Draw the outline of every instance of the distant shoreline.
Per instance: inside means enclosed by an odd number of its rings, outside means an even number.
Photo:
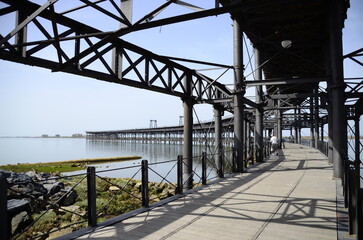
[[[37,138],[52,139],[56,138],[57,139],[65,138],[70,139],[68,138],[79,139],[85,139],[86,137],[87,136],[80,137],[64,136],[57,137],[53,136],[46,137],[38,136],[0,136],[0,138]]]

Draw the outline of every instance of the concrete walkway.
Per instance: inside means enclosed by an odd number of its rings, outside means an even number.
[[[337,239],[336,206],[336,184],[332,177],[332,169],[327,160],[318,150],[295,144],[286,144],[286,149],[280,150],[279,156],[274,156],[265,162],[249,169],[248,173],[240,174],[209,186],[199,191],[162,206],[110,226],[98,229],[94,232],[83,236],[79,239],[161,239],[258,239],[266,240],[271,239]]]

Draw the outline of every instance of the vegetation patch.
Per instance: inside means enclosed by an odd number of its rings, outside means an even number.
[[[121,157],[101,158],[83,159],[63,161],[52,162],[38,163],[23,163],[3,165],[0,166],[0,169],[19,173],[22,172],[34,171],[39,172],[55,173],[68,172],[76,171],[86,169],[87,165],[92,164],[96,164],[112,162],[127,161],[141,159],[141,156],[129,156],[125,157]]]

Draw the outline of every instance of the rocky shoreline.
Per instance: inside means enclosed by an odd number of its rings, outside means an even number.
[[[8,238],[27,239],[37,237],[40,239],[52,239],[87,226],[87,181],[82,180],[83,176],[74,177],[63,177],[48,173],[38,173],[34,171],[23,173],[16,173],[0,169],[0,178],[6,178],[8,183],[7,190],[7,200]],[[141,197],[141,182],[137,180],[108,178],[104,181],[100,179],[97,183],[97,201],[100,205],[100,211],[106,217],[101,217],[100,221],[140,207],[138,198]],[[164,198],[174,195],[175,188],[170,184],[149,183],[149,186],[152,202],[156,202]],[[104,203],[109,201],[111,195],[113,204],[104,205]],[[120,191],[119,186],[125,184],[125,191]],[[119,209],[120,207],[128,210]],[[59,228],[65,228],[59,231]]]

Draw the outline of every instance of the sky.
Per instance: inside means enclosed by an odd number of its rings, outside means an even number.
[[[179,125],[179,116],[183,116],[183,107],[181,99],[171,96],[140,89],[59,72],[53,73],[49,70],[0,60],[0,136],[39,136],[45,134],[52,136],[56,135],[67,136],[77,133],[85,134],[85,131],[111,130],[149,127],[150,120],[157,120],[158,126]],[[226,14],[177,24],[155,28],[126,35],[124,39],[160,55],[164,55],[226,64],[232,66],[233,59],[232,38],[232,19]],[[363,31],[363,2],[359,0],[351,0],[351,7],[348,11],[348,19],[345,24],[344,35],[344,53],[348,53],[362,47]],[[138,19],[154,8],[165,2],[160,0],[134,0],[134,21]],[[94,15],[86,11],[75,16],[81,20],[85,19],[97,28],[108,30],[115,30],[119,26],[115,24],[105,24]],[[213,116],[212,106],[204,104],[195,106],[194,122],[212,120]],[[14,28],[11,16],[0,17],[0,34],[5,35]],[[346,67],[346,77],[363,76],[363,68],[351,62]],[[160,14],[160,18],[192,11],[180,6],[175,5]],[[230,70],[219,80],[224,84],[233,84],[233,76]],[[202,72],[211,76],[218,76],[222,70]],[[207,8],[213,6],[214,1],[199,1]],[[253,94],[255,90],[251,89],[247,92],[248,97]],[[206,67],[185,64],[192,68]],[[63,5],[56,5],[56,10],[61,9]],[[45,2],[39,0],[35,2]],[[61,4],[64,0],[57,3]]]

